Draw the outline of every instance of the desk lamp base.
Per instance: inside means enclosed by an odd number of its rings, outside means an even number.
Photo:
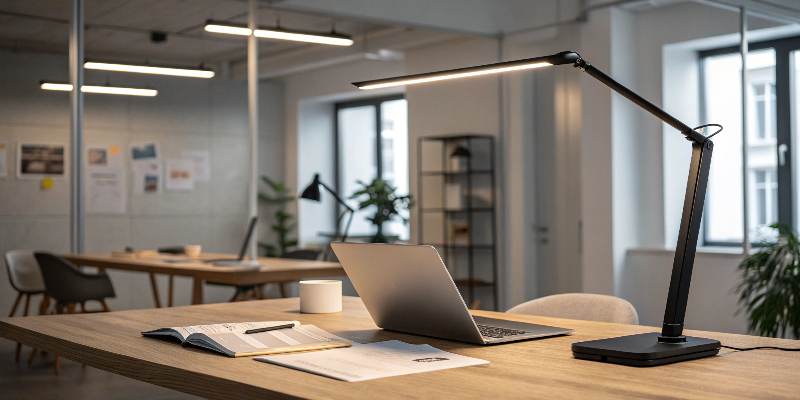
[[[581,342],[571,344],[574,358],[589,360],[633,366],[639,366],[643,367],[660,365],[717,355],[722,344],[717,340],[687,336],[685,342],[671,343],[659,342],[660,333],[646,333],[641,334],[598,340]]]

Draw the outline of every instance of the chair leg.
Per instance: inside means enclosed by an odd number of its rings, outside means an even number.
[[[285,284],[286,286],[286,282],[282,282],[278,285],[280,285],[281,296],[284,298],[287,298],[286,289]]]
[[[15,356],[15,362],[19,362],[20,355],[21,351],[21,343],[17,343],[16,347]]]
[[[173,285],[174,279],[174,275],[169,275],[168,282],[168,307],[172,307],[173,305],[173,291],[174,283]]]
[[[27,317],[28,315],[29,306],[30,302],[30,294],[26,294],[25,304],[23,312],[23,317]]]
[[[43,294],[43,296],[39,309],[39,315],[46,315],[47,313],[48,307],[49,309],[50,300],[49,296],[47,294]]]
[[[31,353],[29,356],[28,360],[28,364],[31,365],[35,357],[37,352],[38,352],[38,349],[34,349],[36,348],[32,349]]]
[[[104,299],[99,301],[101,304],[104,312],[109,312],[111,311],[107,304],[106,303]]]
[[[55,356],[55,372],[57,375],[60,371],[60,358],[59,356]]]
[[[22,293],[18,293],[18,295],[15,300],[12,307],[9,317],[13,317],[18,306],[20,301],[23,294]]]

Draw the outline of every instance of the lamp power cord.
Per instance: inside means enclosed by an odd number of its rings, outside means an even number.
[[[755,347],[743,348],[721,345],[722,348],[726,348],[739,351],[762,350],[760,349],[769,350],[794,351],[800,351],[800,348],[786,348],[770,346],[763,346]]]

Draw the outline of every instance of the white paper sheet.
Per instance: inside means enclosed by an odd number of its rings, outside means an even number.
[[[122,154],[119,146],[114,145],[112,146],[102,146],[92,145],[87,148],[85,159],[87,168],[98,167],[124,168]]]
[[[210,152],[203,150],[183,150],[180,152],[181,158],[188,159],[192,159],[194,162],[194,180],[198,182],[203,182],[211,180],[210,163]]]
[[[191,159],[166,159],[166,175],[165,179],[166,189],[172,191],[192,191],[194,188],[194,161]]]
[[[6,142],[2,141],[0,141],[0,177],[7,177],[7,155]]]
[[[387,377],[484,364],[488,364],[488,361],[462,356],[437,349],[429,345],[414,345],[395,340],[369,344],[356,344],[352,347],[312,352],[258,357],[255,360],[287,367],[348,382],[354,382]]]
[[[105,214],[122,214],[126,212],[126,193],[125,176],[124,171],[120,168],[96,167],[88,167],[86,175],[86,210],[88,213]]]

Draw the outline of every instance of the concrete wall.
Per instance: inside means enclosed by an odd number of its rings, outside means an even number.
[[[104,82],[107,78],[115,85],[150,86],[160,90],[154,98],[85,94],[85,145],[120,145],[124,153],[128,178],[126,214],[86,216],[86,252],[106,252],[130,246],[139,249],[151,249],[165,245],[201,244],[204,251],[236,253],[241,245],[247,222],[248,133],[246,83],[242,81],[151,76],[132,74],[101,74],[87,70],[86,83]],[[0,253],[22,248],[62,252],[69,252],[69,179],[56,179],[53,189],[41,190],[38,180],[19,180],[15,178],[15,149],[18,142],[69,142],[69,93],[40,90],[38,86],[41,79],[68,81],[67,56],[3,52],[0,55],[0,140],[6,140],[9,150],[9,177],[0,179]],[[211,182],[197,182],[191,193],[134,194],[127,147],[130,143],[158,140],[162,159],[178,157],[181,150],[209,150],[211,155]],[[283,117],[282,86],[263,82],[260,87],[260,172],[277,179],[283,179]],[[147,274],[109,271],[118,296],[108,304],[115,310],[154,307]],[[176,278],[175,301],[177,305],[189,304],[191,297],[190,279]],[[227,301],[233,293],[232,289],[208,286],[205,302]],[[0,282],[0,309],[9,310],[13,299],[13,289],[4,277]],[[271,218],[262,218],[260,240],[270,240],[269,223]],[[166,276],[160,282],[162,302],[166,300]],[[262,207],[261,215],[273,213],[268,207]]]

